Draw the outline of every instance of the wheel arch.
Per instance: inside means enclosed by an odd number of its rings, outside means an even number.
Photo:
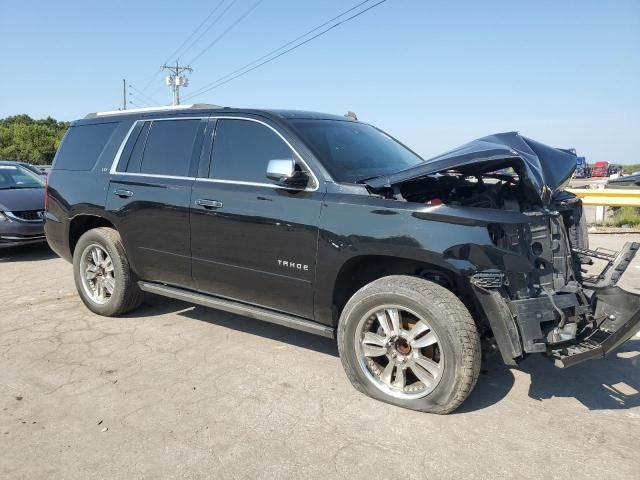
[[[343,264],[338,271],[333,284],[333,291],[331,296],[333,324],[337,325],[341,313],[348,300],[362,287],[380,278],[392,275],[408,275],[430,280],[446,288],[460,297],[464,292],[464,283],[461,275],[455,272],[434,264],[424,261],[387,255],[368,254],[352,257]]]
[[[70,255],[73,256],[78,240],[83,234],[92,229],[100,227],[108,227],[117,230],[113,223],[101,216],[89,214],[80,214],[72,218],[69,227],[68,242]]]

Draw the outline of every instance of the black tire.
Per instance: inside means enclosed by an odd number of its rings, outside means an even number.
[[[105,316],[117,316],[128,312],[138,307],[143,299],[143,293],[138,287],[135,275],[130,267],[126,253],[119,234],[116,230],[106,227],[100,227],[85,232],[78,241],[74,250],[73,263],[75,285],[84,304],[93,312]],[[93,301],[87,293],[83,285],[80,271],[81,257],[86,248],[93,244],[97,244],[109,254],[113,265],[114,281],[115,285],[113,293],[106,303],[101,304]]]
[[[343,309],[339,322],[337,334],[338,347],[342,363],[348,378],[356,389],[376,399],[405,408],[419,411],[443,414],[451,413],[462,404],[474,387],[480,372],[481,360],[481,347],[477,328],[467,308],[452,292],[437,284],[420,278],[408,276],[389,276],[377,280],[367,285],[354,294]],[[437,386],[424,397],[412,399],[397,398],[382,391],[365,373],[359,362],[356,347],[356,330],[361,319],[375,307],[392,304],[404,307],[416,313],[428,322],[438,338],[445,366]]]

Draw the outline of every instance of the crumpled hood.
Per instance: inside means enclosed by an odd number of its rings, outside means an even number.
[[[44,187],[40,188],[30,188],[8,189],[0,189],[0,211],[19,211],[44,210]]]
[[[365,182],[371,189],[377,190],[427,175],[451,169],[458,170],[466,174],[472,175],[512,166],[520,173],[520,180],[523,188],[532,201],[538,200],[544,205],[548,205],[555,193],[563,189],[568,183],[576,167],[576,156],[522,136],[515,132],[493,134],[477,139],[411,168],[388,176],[378,177]]]

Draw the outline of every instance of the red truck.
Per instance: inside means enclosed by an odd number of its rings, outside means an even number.
[[[606,161],[600,161],[595,163],[591,171],[591,177],[609,177],[609,170],[610,162]]]

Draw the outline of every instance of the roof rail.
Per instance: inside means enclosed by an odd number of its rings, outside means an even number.
[[[168,111],[181,110],[213,109],[219,109],[224,107],[212,104],[189,104],[187,105],[174,105],[158,107],[151,107],[131,109],[89,113],[84,118],[86,119],[95,118],[103,116],[116,115],[122,115],[139,113]]]

